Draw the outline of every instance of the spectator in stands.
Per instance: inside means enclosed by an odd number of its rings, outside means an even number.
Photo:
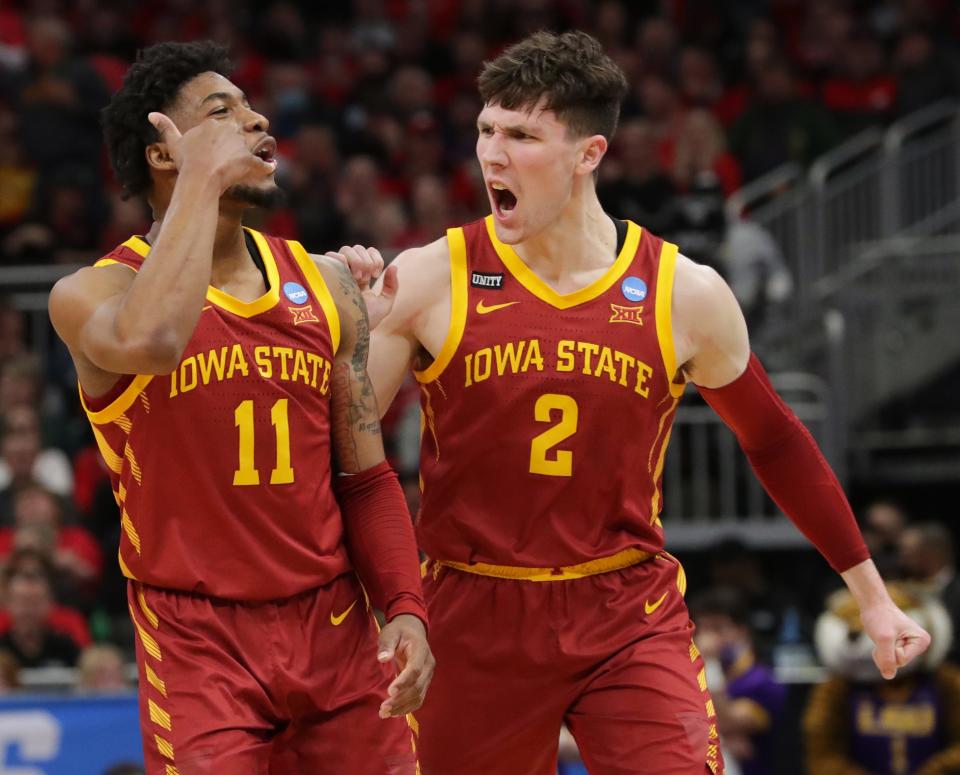
[[[677,244],[684,255],[700,263],[709,265],[722,273],[723,268],[720,262],[720,249],[727,225],[721,181],[712,170],[705,170],[696,173],[689,182],[687,189],[675,198],[670,230],[664,236]]]
[[[655,136],[652,124],[647,119],[630,119],[620,126],[612,142],[610,157],[605,165],[601,167],[603,178],[598,186],[598,196],[606,211],[617,217],[631,220],[654,233],[661,233],[670,228],[676,189],[674,183],[661,167],[656,152]]]
[[[673,157],[670,167],[675,185],[681,191],[688,191],[697,177],[705,173],[713,174],[719,182],[724,198],[740,187],[740,171],[738,162],[727,150],[725,136],[719,123],[707,109],[698,108],[688,111],[685,115],[673,149]]]
[[[107,103],[109,95],[101,78],[89,64],[71,54],[71,34],[65,20],[54,16],[38,16],[29,23],[27,41],[28,60],[25,67],[9,80],[11,100],[20,118],[21,138],[29,156],[38,167],[41,193],[45,190],[54,174],[69,168],[87,171],[96,178],[99,174],[100,152],[99,110]]]
[[[0,528],[0,560],[7,558],[17,548],[30,547],[40,551],[50,558],[58,575],[63,579],[65,589],[71,593],[66,602],[81,604],[88,603],[95,596],[103,564],[102,554],[96,540],[84,528],[74,525],[62,525],[62,504],[54,494],[38,485],[25,485],[16,491],[13,498],[13,510],[14,523],[12,528]]]
[[[748,181],[789,161],[808,164],[833,146],[839,137],[832,118],[820,104],[801,96],[798,92],[792,67],[787,60],[775,55],[755,76],[755,96],[742,115],[730,130],[730,146],[741,162],[744,181]]]
[[[785,708],[786,688],[777,681],[771,669],[756,661],[744,600],[734,589],[720,587],[700,594],[690,602],[691,617],[696,626],[695,642],[705,661],[707,681],[715,706],[724,753],[735,759],[744,775],[772,775],[777,772],[775,735]]]
[[[943,47],[938,48],[930,34],[921,27],[904,30],[897,41],[893,55],[893,68],[896,80],[896,97],[895,112],[901,116],[908,114],[942,99],[960,95],[960,67],[955,54]]]
[[[80,655],[77,665],[78,670],[77,691],[83,693],[113,693],[131,690],[133,686],[126,676],[123,655],[118,647],[105,643],[98,643],[86,647]]]
[[[74,666],[79,656],[80,644],[63,632],[52,628],[49,622],[54,603],[53,590],[47,574],[4,573],[3,594],[4,606],[9,616],[9,629],[0,636],[0,648],[8,651],[14,656],[21,667],[28,668],[52,666]]]
[[[2,566],[0,582],[4,583],[15,576],[44,577],[52,588],[58,601],[62,596],[65,585],[48,555],[33,547],[16,548]],[[52,607],[46,622],[51,628],[66,635],[82,647],[91,644],[91,634],[85,618],[78,610],[57,602]],[[0,605],[0,634],[8,632],[11,625],[9,612]]]
[[[0,107],[0,237],[4,237],[11,231],[27,216],[34,196],[37,180],[36,171],[27,159],[23,146],[18,135],[17,120],[13,112]],[[6,247],[0,247],[0,253],[10,255]]]
[[[919,583],[939,598],[944,605],[953,622],[955,631],[960,632],[960,577],[957,573],[953,538],[949,530],[941,523],[927,522],[906,527],[899,536],[899,560],[904,578]],[[960,664],[960,637],[956,637],[948,656],[950,660]]]
[[[677,55],[678,45],[678,38],[677,31],[670,20],[662,16],[651,16],[642,22],[637,29],[635,45],[640,52],[645,68],[648,72],[661,74],[665,76],[671,72]]]
[[[638,89],[643,116],[648,120],[653,131],[657,158],[663,170],[669,171],[674,154],[674,144],[683,124],[685,109],[679,95],[673,78],[656,72],[647,72],[633,88]]]
[[[712,587],[732,588],[742,597],[749,613],[749,626],[760,654],[771,653],[781,622],[781,617],[794,601],[790,600],[769,582],[769,574],[765,571],[758,553],[752,550],[738,538],[730,537],[719,541],[709,548],[708,586]]]
[[[24,406],[39,414],[39,430],[43,447],[54,446],[71,450],[72,437],[77,427],[84,428],[77,421],[71,422],[66,415],[64,406],[55,388],[47,389],[40,358],[34,353],[24,353],[10,357],[0,364],[0,417],[5,416],[13,407]],[[76,396],[75,382],[70,387]]]
[[[340,173],[340,158],[335,131],[328,123],[306,122],[299,129],[293,143],[293,156],[291,164],[284,169],[283,183],[296,219],[299,238],[311,250],[320,251],[337,248],[344,243],[343,219],[336,205],[337,180]]]
[[[726,89],[713,53],[704,48],[689,45],[681,53],[678,66],[678,79],[681,96],[688,108],[698,107],[708,109],[726,127],[737,118],[744,105],[745,96],[742,89]]]
[[[886,71],[884,53],[881,42],[867,28],[859,28],[852,32],[842,49],[833,73],[826,79],[822,87],[822,98],[827,108],[831,110],[843,134],[851,135],[870,126],[885,123],[889,120],[894,104],[896,93],[896,84],[890,73]]]
[[[900,537],[909,520],[902,506],[892,499],[883,497],[874,500],[865,508],[861,520],[864,539],[879,570],[885,578],[896,578],[901,574],[900,553]]]
[[[16,404],[6,411],[0,419],[0,430],[2,437],[0,445],[0,525],[8,524],[12,513],[9,509],[10,502],[5,496],[14,489],[34,482],[63,498],[69,498],[73,490],[73,473],[69,458],[63,451],[55,447],[42,448],[38,414],[32,407],[24,404]]]
[[[792,298],[794,282],[778,244],[771,234],[758,223],[750,219],[726,218],[726,229],[719,251],[719,270],[731,287],[744,313],[749,329],[755,333]]]

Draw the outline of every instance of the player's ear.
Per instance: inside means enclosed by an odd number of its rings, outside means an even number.
[[[577,165],[577,172],[581,174],[591,174],[595,171],[606,152],[608,147],[608,141],[603,135],[597,134],[585,138],[582,142],[579,162]]]
[[[172,171],[176,171],[176,166],[166,143],[159,141],[148,145],[145,147],[145,157],[149,166],[155,170]]]
[[[169,143],[177,141],[182,137],[179,129],[170,116],[158,111],[152,111],[148,114],[147,119],[154,129],[156,141],[148,144],[145,150],[145,154],[148,165],[157,170],[175,171],[176,166],[171,153]]]

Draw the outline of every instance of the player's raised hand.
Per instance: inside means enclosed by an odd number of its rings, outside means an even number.
[[[182,171],[188,168],[217,179],[222,192],[235,184],[268,176],[276,170],[276,161],[266,161],[253,153],[253,149],[239,126],[233,122],[208,118],[182,134],[169,117],[159,112],[150,112],[147,118],[156,129],[178,171]]]
[[[378,660],[385,663],[393,661],[400,672],[388,688],[388,697],[381,705],[379,713],[381,718],[398,717],[417,710],[423,702],[434,671],[435,661],[428,644],[424,624],[418,617],[402,613],[393,619],[381,630],[378,645]]]
[[[388,267],[382,276],[382,282],[374,283],[383,270],[384,263],[381,253],[375,248],[369,248],[359,245],[341,247],[339,251],[328,251],[325,255],[344,264],[353,276],[361,290],[366,304],[370,329],[375,328],[392,309],[398,287],[397,270],[395,266]]]
[[[873,655],[875,662],[884,678],[891,679],[896,676],[897,670],[925,652],[930,643],[930,635],[891,602],[884,602],[861,610],[861,618],[865,631],[875,644]]]

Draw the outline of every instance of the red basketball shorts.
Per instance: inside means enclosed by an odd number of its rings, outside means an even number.
[[[139,701],[147,775],[412,775],[418,771],[412,734],[405,718],[381,720],[377,713],[395,671],[376,661],[377,628],[355,576],[351,572],[325,586],[282,601],[262,603],[233,602],[129,583],[128,598],[135,627],[140,684]]]
[[[430,643],[438,665],[425,705],[416,715],[420,724],[418,748],[423,775],[554,775],[560,727],[565,722],[575,737],[590,775],[719,775],[723,770],[713,706],[706,687],[703,663],[691,639],[693,630],[683,598],[685,580],[679,563],[668,555],[660,555],[623,569],[569,580],[537,581],[495,578],[430,563],[424,583],[431,623]]]

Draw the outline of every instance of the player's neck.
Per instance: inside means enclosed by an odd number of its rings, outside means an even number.
[[[253,266],[246,245],[242,225],[242,211],[228,212],[221,211],[218,217],[214,240],[211,282],[215,287],[221,287],[226,281],[237,273],[249,271]],[[154,211],[155,219],[146,237],[147,241],[151,245],[155,243],[161,229],[164,213]]]
[[[575,192],[567,206],[554,221],[531,238],[514,245],[514,249],[521,259],[545,281],[556,287],[566,276],[589,270],[609,267],[615,259],[617,239],[615,226],[600,204],[594,187],[590,185],[583,188],[579,195]]]

